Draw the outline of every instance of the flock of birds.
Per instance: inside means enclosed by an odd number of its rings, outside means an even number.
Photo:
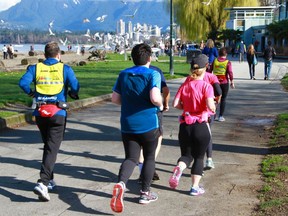
[[[106,49],[110,49],[112,45],[113,46],[119,45],[122,46],[126,46],[127,44],[127,36],[125,35],[112,35],[108,33],[106,34],[103,33],[101,34],[97,32],[93,35],[91,34],[90,29],[87,29],[86,33],[81,36],[87,37],[87,41],[89,42],[91,41],[100,42],[102,47]],[[133,32],[136,33],[144,39],[148,39],[152,36],[156,36],[151,33],[151,30],[149,31],[144,32],[142,26],[137,26],[139,27],[134,27]],[[48,27],[48,31],[50,36],[55,36],[55,34],[53,31],[54,20],[53,20],[49,22]],[[108,16],[107,13],[96,18],[96,21],[103,23]],[[128,14],[123,16],[128,17],[131,19],[134,19],[138,11],[138,8],[136,8],[133,14]],[[60,39],[59,40],[61,44],[65,46],[68,43],[67,36],[64,40]],[[87,18],[83,18],[82,22],[85,24],[86,23],[91,23],[90,19],[86,17]],[[201,3],[207,6],[213,1],[211,0],[210,0],[206,2]],[[127,1],[121,0],[121,2],[125,5],[127,5]],[[71,33],[71,31],[65,29],[64,33]],[[169,35],[167,35],[162,39],[169,39]],[[166,29],[169,30],[170,26]]]

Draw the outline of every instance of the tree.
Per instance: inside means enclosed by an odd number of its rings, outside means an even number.
[[[194,1],[186,0],[173,0],[174,9],[174,13],[176,18],[177,23],[179,23],[184,32],[186,32],[187,36],[193,40],[205,38],[208,33],[214,33],[218,31],[225,28],[226,21],[229,19],[229,12],[223,9],[227,8],[245,6],[257,6],[259,1],[255,0],[208,0],[204,4],[203,0],[192,0]],[[215,37],[211,39],[216,39]],[[207,3],[210,2],[210,4]],[[216,35],[212,34],[210,35]]]
[[[227,40],[230,41],[239,41],[241,40],[241,36],[243,33],[243,32],[239,30],[227,29],[223,29],[223,30],[218,32],[217,37],[218,38],[216,39],[223,40],[224,43],[224,45]]]
[[[282,39],[288,39],[288,20],[286,19],[278,22],[274,22],[268,25],[267,28],[269,36],[275,39],[275,40],[282,41]]]
[[[276,5],[277,0],[259,0],[260,5],[263,6],[267,6]]]

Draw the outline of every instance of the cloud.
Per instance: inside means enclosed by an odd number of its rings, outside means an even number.
[[[6,1],[1,0],[0,3],[0,11],[2,11],[6,10],[11,7],[15,5],[16,4],[22,0],[8,0],[10,1],[4,0]]]

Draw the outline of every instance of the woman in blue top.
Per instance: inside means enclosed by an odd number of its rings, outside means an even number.
[[[120,117],[122,137],[125,151],[125,159],[121,165],[118,177],[118,182],[113,189],[113,195],[110,204],[111,209],[116,212],[122,212],[124,208],[123,201],[123,197],[126,186],[125,186],[139,160],[141,148],[143,148],[144,162],[141,174],[142,178],[142,189],[140,195],[139,203],[146,204],[157,200],[157,194],[150,191],[150,186],[155,170],[155,152],[160,134],[160,126],[158,116],[158,112],[163,110],[163,105],[161,93],[161,78],[159,72],[149,68],[151,61],[152,50],[150,46],[146,44],[137,44],[132,50],[131,55],[135,66],[121,71],[113,88],[112,102],[121,106],[121,119]]]
[[[213,64],[214,60],[214,59],[218,57],[218,51],[216,47],[214,45],[214,41],[212,39],[208,39],[206,43],[206,45],[203,50],[202,53],[203,54],[207,55],[208,57],[209,64],[207,70],[207,72],[211,72],[211,65]]]

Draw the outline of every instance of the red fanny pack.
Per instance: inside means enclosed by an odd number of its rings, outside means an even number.
[[[44,104],[46,105],[41,105],[38,110],[40,114],[41,117],[51,117],[55,115],[58,111],[63,110],[59,108],[58,109],[57,105],[51,104]]]

